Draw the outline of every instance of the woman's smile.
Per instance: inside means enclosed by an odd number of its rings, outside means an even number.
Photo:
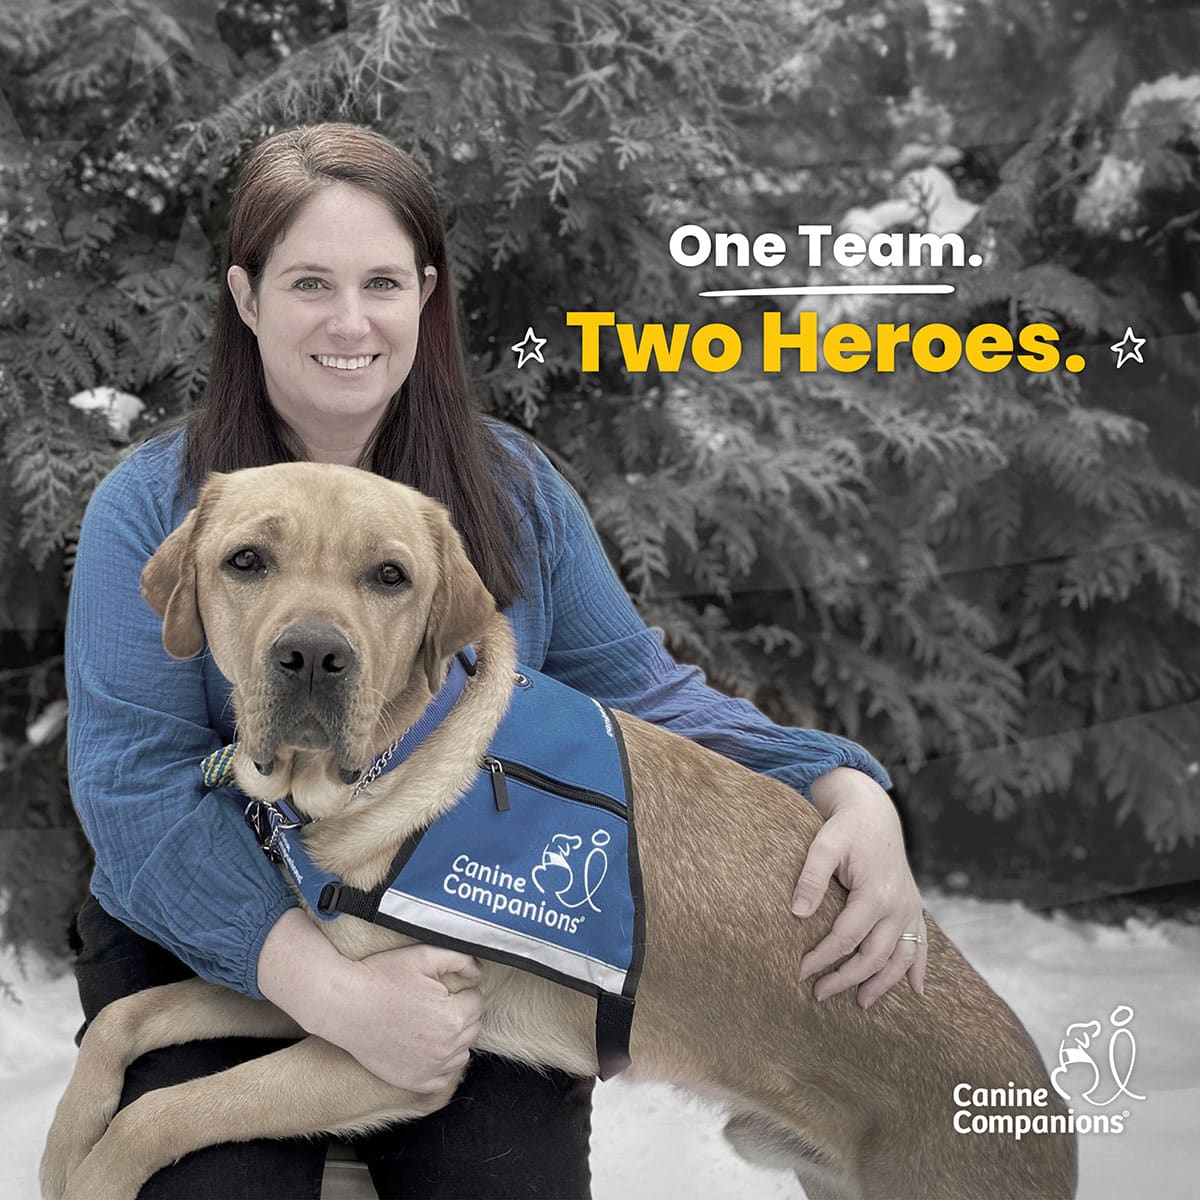
[[[367,370],[381,356],[377,354],[367,354],[351,357],[319,354],[310,356],[322,367],[333,370],[339,377],[361,377],[367,375]]]

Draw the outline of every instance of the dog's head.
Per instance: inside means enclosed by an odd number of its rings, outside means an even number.
[[[442,680],[449,657],[481,634],[496,610],[494,600],[473,568],[444,507],[412,489],[361,470],[327,464],[290,463],[211,476],[186,520],[166,539],[142,570],[142,594],[163,620],[163,645],[174,658],[197,655],[206,639],[217,666],[233,686],[239,742],[265,775],[279,752],[289,748],[329,752],[329,767],[347,778],[365,769],[401,714],[418,712]]]

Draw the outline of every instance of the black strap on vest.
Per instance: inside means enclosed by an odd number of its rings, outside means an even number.
[[[597,997],[596,1042],[600,1080],[607,1080],[629,1066],[631,1062],[629,1045],[634,1008],[634,999],[605,992],[601,992]]]

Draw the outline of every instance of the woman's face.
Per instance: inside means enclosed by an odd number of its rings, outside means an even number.
[[[391,398],[410,374],[418,342],[420,313],[437,280],[432,266],[419,273],[412,239],[383,201],[352,185],[339,182],[325,185],[304,203],[271,254],[255,290],[242,266],[231,266],[227,280],[242,319],[257,337],[269,401],[283,419],[300,435],[312,457],[350,458],[368,440]]]

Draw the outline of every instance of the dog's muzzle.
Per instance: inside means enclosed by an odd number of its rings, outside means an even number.
[[[318,749],[343,740],[360,672],[359,657],[345,636],[328,623],[295,622],[286,628],[269,647],[266,658],[267,676],[272,712],[268,740]]]

